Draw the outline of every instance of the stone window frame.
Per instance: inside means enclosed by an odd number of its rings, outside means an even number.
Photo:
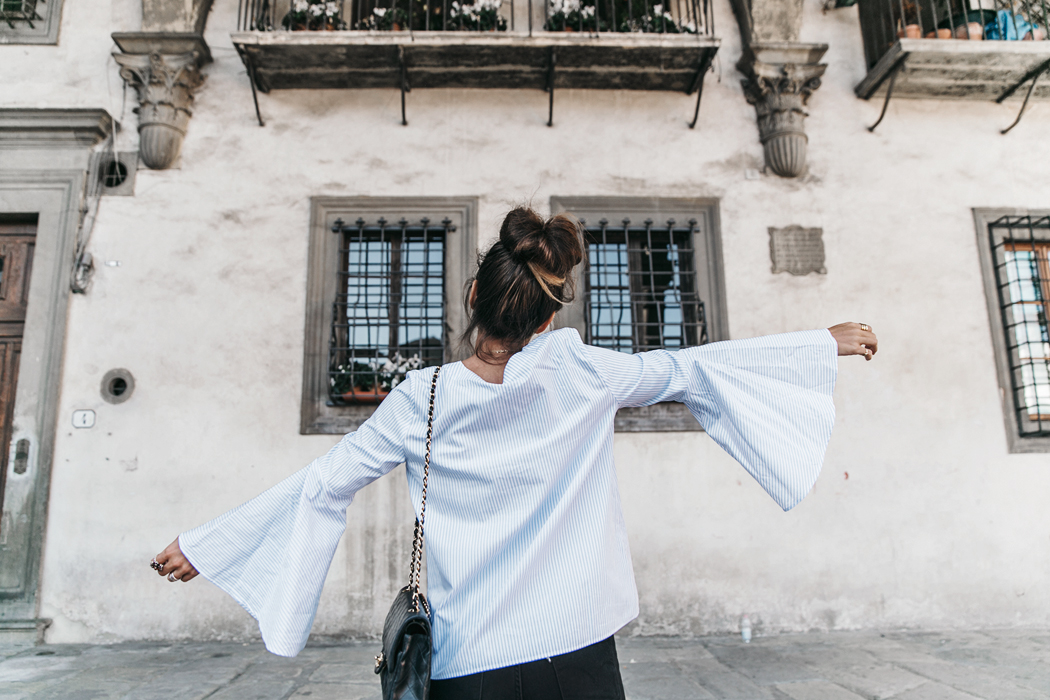
[[[466,314],[462,302],[464,289],[473,272],[477,256],[478,197],[351,197],[312,197],[308,257],[303,379],[300,434],[343,434],[355,430],[369,418],[376,408],[375,404],[342,406],[328,405],[328,357],[338,258],[339,236],[332,232],[332,226],[337,219],[352,222],[361,216],[369,221],[382,216],[395,221],[403,216],[411,221],[427,217],[434,221],[450,218],[457,230],[448,234],[445,246],[445,363],[462,359],[463,352],[458,343],[459,336],[466,327]]]
[[[698,230],[694,235],[694,265],[699,279],[707,282],[696,290],[704,304],[709,343],[729,339],[718,198],[621,197],[588,196],[584,197],[555,196],[550,199],[551,213],[571,212],[593,223],[603,217],[615,222],[627,216],[633,220],[673,218],[680,222],[695,218],[698,222]],[[667,402],[645,407],[620,409],[615,420],[615,430],[619,432],[659,432],[700,431],[704,430],[684,405],[676,402]],[[577,267],[577,300],[558,314],[558,327],[574,327],[586,338],[582,274],[585,266]]]
[[[1002,313],[996,279],[994,255],[991,246],[989,225],[1004,216],[1029,216],[1036,218],[1050,215],[1050,209],[998,208],[974,208],[973,211],[981,269],[989,319],[990,333],[995,359],[1001,406],[1003,413],[1009,453],[1031,453],[1050,452],[1050,436],[1022,436],[1017,418],[1018,409],[1011,379],[1010,366]]]
[[[8,25],[6,21],[0,19],[0,45],[9,44],[58,44],[59,29],[61,21],[63,0],[47,0],[39,5],[37,9],[43,19],[34,22],[34,28],[23,21],[16,22],[14,28]]]

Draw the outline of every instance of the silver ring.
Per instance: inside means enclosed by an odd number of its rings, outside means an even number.
[[[167,580],[170,582],[174,582],[179,579],[175,579],[174,573],[169,573],[167,576]]]

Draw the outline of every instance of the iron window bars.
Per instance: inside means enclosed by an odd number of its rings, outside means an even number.
[[[698,229],[697,219],[691,219],[684,227],[671,218],[661,227],[651,219],[634,225],[628,217],[615,225],[603,218],[592,226],[583,221],[587,249],[585,277],[585,304],[586,342],[597,346],[628,353],[665,348],[678,348],[708,343],[704,306],[697,293],[697,275],[694,264],[694,235]]]
[[[314,30],[445,31],[497,31],[525,29],[532,33],[532,0],[527,0],[529,27],[515,27],[515,0],[509,1],[509,13],[501,0],[238,0],[238,31]],[[534,0],[545,3],[544,29],[548,31],[689,33],[714,36],[713,0]]]
[[[1021,436],[1050,436],[1050,313],[1050,216],[1004,216],[989,224],[989,233],[1000,311],[1006,342],[1007,360],[1018,429]]]
[[[981,39],[998,40],[1050,39],[1047,31],[1048,9],[1050,5],[1046,0],[867,0],[871,3],[867,12],[862,12],[862,30],[865,36],[866,59],[869,70],[875,66],[883,55],[901,38]]]
[[[444,294],[444,254],[447,235],[456,230],[449,218],[437,224],[426,218],[411,224],[404,217],[393,223],[382,217],[370,223],[361,218],[349,226],[341,218],[334,223],[332,231],[341,237],[338,260],[336,295],[333,304],[329,356],[329,406],[379,402],[401,381],[409,370],[443,363],[445,343]]]
[[[43,17],[37,13],[37,5],[44,4],[42,0],[0,0],[0,20],[6,22],[9,27],[15,29],[14,21],[26,22],[30,28],[34,28],[33,21],[42,21]]]

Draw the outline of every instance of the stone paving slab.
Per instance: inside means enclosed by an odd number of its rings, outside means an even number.
[[[941,632],[840,632],[760,637],[745,645],[739,637],[669,638],[624,638],[616,640],[628,700],[1050,700],[1050,630],[1010,630]],[[292,660],[270,655],[257,643],[61,645],[0,649],[0,700],[47,699],[191,700],[378,700],[379,684],[371,670],[377,642],[314,643]]]

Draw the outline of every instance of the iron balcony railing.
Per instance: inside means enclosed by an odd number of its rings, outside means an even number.
[[[537,30],[564,32],[606,33],[611,32],[679,33],[714,36],[713,0],[508,0],[317,0],[239,0],[238,31],[462,31],[489,32]],[[541,27],[534,27],[533,2],[544,3]],[[526,3],[524,18],[520,16],[515,3]]]
[[[862,0],[860,13],[867,65],[870,70],[899,39],[924,39],[1015,41],[1047,41],[1048,0]]]

